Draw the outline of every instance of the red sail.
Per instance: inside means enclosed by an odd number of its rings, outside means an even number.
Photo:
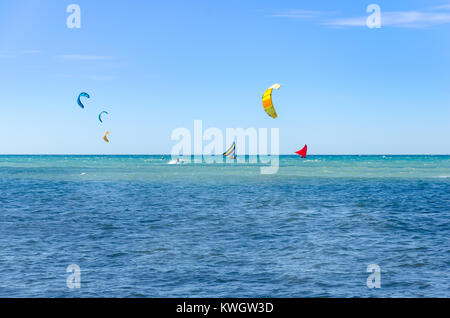
[[[307,145],[305,145],[302,149],[296,152],[296,154],[300,155],[302,158],[306,158],[307,152]]]

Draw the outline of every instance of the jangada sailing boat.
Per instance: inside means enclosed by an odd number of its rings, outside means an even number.
[[[224,157],[227,157],[231,159],[237,159],[236,155],[235,154],[235,142],[233,142],[233,143],[229,149],[225,152],[223,154]]]
[[[302,158],[306,158],[307,154],[307,145],[305,145],[302,149],[296,152],[296,154],[300,155]]]

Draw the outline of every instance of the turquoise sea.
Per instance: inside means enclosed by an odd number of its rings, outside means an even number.
[[[295,156],[281,156],[278,174],[261,175],[259,163],[189,163],[169,165],[170,157],[152,156],[0,156],[0,297],[450,297],[450,156],[309,156],[306,160]],[[68,289],[66,267],[76,263],[81,269],[81,289]],[[375,263],[381,268],[381,288],[368,289],[366,268]]]

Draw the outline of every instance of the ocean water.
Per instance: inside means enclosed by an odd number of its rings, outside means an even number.
[[[0,297],[450,297],[450,156],[311,156],[303,160],[295,156],[281,156],[278,174],[261,175],[259,163],[215,163],[170,165],[159,156],[0,156]],[[81,289],[68,289],[66,267],[75,263],[81,268]],[[369,289],[366,283],[369,274],[365,271],[370,263],[381,267],[381,288]]]

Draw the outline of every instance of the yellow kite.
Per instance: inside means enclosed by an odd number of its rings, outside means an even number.
[[[108,134],[110,134],[109,130],[108,132],[107,130],[103,138],[105,141],[109,143],[109,141],[107,137]]]
[[[280,84],[274,84],[265,91],[262,98],[263,105],[264,109],[269,116],[273,118],[277,118],[277,114],[273,105],[272,100],[272,91],[274,88],[278,90],[281,86]]]

